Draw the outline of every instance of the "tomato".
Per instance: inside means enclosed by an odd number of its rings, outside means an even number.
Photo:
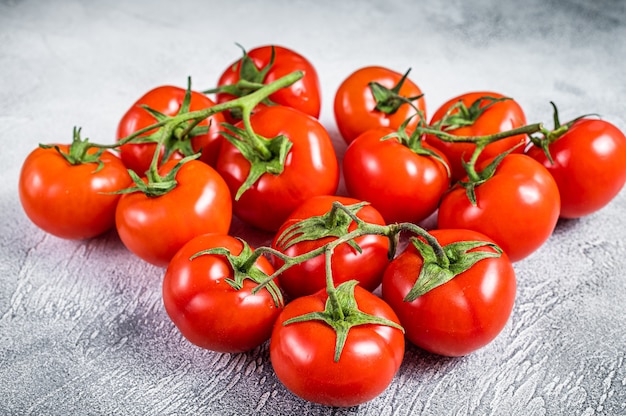
[[[24,161],[19,178],[19,195],[22,206],[26,214],[33,223],[46,232],[65,239],[85,239],[97,236],[114,227],[116,206],[121,195],[113,193],[128,187],[132,181],[125,167],[118,157],[110,152],[103,152],[99,158],[102,164],[100,169],[98,163],[88,163],[72,164],[61,155],[54,147],[46,148],[39,147],[31,152]],[[58,144],[59,150],[65,153],[69,152],[70,145]],[[92,147],[87,153],[94,156],[98,150]]]
[[[282,106],[272,106],[261,109],[251,117],[251,125],[256,134],[272,139],[279,135],[285,135],[293,144],[286,157],[283,173],[277,174],[265,173],[232,204],[235,215],[243,221],[258,228],[269,231],[276,231],[292,211],[309,198],[318,195],[331,195],[335,193],[339,180],[339,166],[332,142],[326,130],[319,121],[297,110]],[[234,196],[250,174],[250,161],[230,142],[224,141],[218,159],[216,168],[225,180]],[[241,122],[236,125],[244,128]]]
[[[246,75],[242,79],[261,84],[268,84],[295,71],[304,71],[304,76],[293,84],[274,93],[268,97],[270,101],[276,104],[297,109],[315,118],[319,118],[321,107],[321,91],[317,72],[311,62],[297,52],[285,47],[273,45],[264,45],[243,53],[244,57],[236,61],[223,72],[218,81],[218,88],[237,84],[242,78],[241,69],[242,61],[253,66],[243,68]],[[218,92],[215,97],[217,103],[223,103],[237,97],[227,92]],[[234,123],[241,119],[228,110],[225,114],[229,122]],[[245,95],[251,91],[244,90],[239,95]],[[260,104],[257,108],[263,108],[265,104]],[[272,63],[272,49],[274,54]],[[256,77],[259,79],[249,79]]]
[[[332,258],[332,271],[335,284],[339,284],[355,278],[363,288],[372,291],[380,285],[382,274],[388,262],[388,238],[378,235],[366,235],[353,240],[361,249],[361,254],[355,248],[347,244],[341,244],[335,248]],[[335,236],[322,237],[311,241],[300,241],[284,249],[284,243],[279,238],[281,234],[300,221],[325,214],[331,209],[333,202],[337,201],[346,206],[362,202],[352,198],[336,196],[317,196],[306,201],[295,210],[280,227],[272,243],[273,248],[291,257],[295,257],[312,251],[336,239]],[[321,254],[305,262],[292,266],[279,275],[278,279],[284,291],[292,298],[312,294],[326,287],[325,256]],[[365,205],[356,212],[356,216],[368,223],[385,225],[384,219],[376,209],[370,205]],[[350,220],[344,212],[337,212],[345,216],[337,221],[345,227],[344,232],[353,231],[356,227],[355,221]],[[285,263],[277,257],[274,264],[277,269]],[[333,230],[332,226],[327,231]]]
[[[343,159],[343,167],[344,179],[347,191],[350,196],[369,202],[382,214],[387,223],[402,222],[419,223],[436,211],[440,200],[450,183],[446,166],[447,160],[442,153],[425,142],[422,146],[439,157],[417,153],[396,138],[380,140],[394,130],[387,128],[371,129],[362,134],[348,146]]]
[[[184,337],[197,346],[214,351],[232,353],[249,351],[257,347],[269,339],[274,323],[283,306],[276,303],[271,293],[266,287],[255,294],[251,292],[259,284],[249,277],[242,280],[240,289],[236,289],[227,282],[236,279],[232,264],[222,254],[203,254],[191,259],[196,254],[205,250],[223,248],[235,256],[240,255],[244,248],[243,242],[231,236],[216,234],[206,234],[194,238],[184,245],[175,255],[168,266],[163,281],[163,302],[168,315]],[[275,271],[267,259],[261,255],[254,265],[266,275],[270,275]]]
[[[416,282],[424,263],[423,258],[413,244],[409,244],[406,250],[396,257],[385,270],[382,286],[382,298],[388,302],[397,314],[404,329],[408,340],[415,345],[432,353],[448,356],[464,356],[488,344],[502,331],[512,312],[516,291],[516,279],[513,267],[505,252],[499,257],[492,257],[479,260],[467,270],[457,275],[452,279],[409,302],[404,300]],[[442,246],[461,241],[480,241],[493,242],[488,237],[475,231],[459,229],[443,229],[430,232]],[[471,251],[495,251],[492,247],[482,246]]]
[[[422,115],[411,105],[403,101],[395,111],[388,112],[377,109],[377,101],[369,84],[375,82],[391,90],[402,80],[403,75],[388,68],[377,66],[369,66],[358,69],[347,77],[339,86],[334,97],[334,114],[339,132],[347,143],[352,142],[358,136],[368,130],[379,127],[386,127],[396,130],[408,119],[412,117],[408,125],[408,129],[414,129],[422,117],[426,117],[426,105],[423,97],[411,101],[414,106],[421,111]],[[410,99],[423,95],[421,90],[410,78],[405,78],[397,94],[405,99]]]
[[[622,189],[626,181],[626,137],[616,126],[604,120],[584,118],[577,121],[561,136],[549,145],[549,151],[555,164],[552,164],[540,147],[533,146],[528,149],[527,154],[538,161],[551,172],[558,186],[561,198],[561,207],[560,216],[564,218],[578,218],[595,212],[607,205]]]
[[[454,107],[460,102],[467,108],[471,108],[476,103],[476,111],[471,113],[470,119],[477,117],[471,124],[448,130],[444,128],[445,132],[458,136],[484,136],[524,126],[527,121],[523,109],[514,99],[508,99],[493,103],[488,100],[480,99],[484,97],[491,97],[495,99],[502,99],[507,98],[501,94],[493,92],[469,92],[453,98],[441,105],[434,114],[430,123],[432,127],[443,120],[448,111],[453,115],[459,115],[459,109]],[[447,142],[427,134],[426,139],[429,143],[443,152],[449,161],[452,173],[452,181],[456,182],[464,177],[466,173],[462,164],[462,160],[468,161],[476,147],[473,143]],[[495,157],[504,152],[526,142],[526,135],[516,135],[490,143],[480,155],[478,161],[479,162]],[[512,151],[516,153],[523,153],[523,145]]]
[[[155,124],[158,120],[141,106],[145,105],[167,116],[173,116],[180,112],[186,93],[185,89],[173,86],[160,86],[149,91],[136,101],[121,118],[117,130],[117,139],[119,140],[139,130]],[[225,121],[223,113],[217,113],[198,123],[199,127],[208,127],[208,133],[197,135],[191,138],[192,152],[202,152],[200,160],[214,167],[222,139],[220,124]],[[156,149],[156,143],[128,143],[120,147],[121,158],[125,165],[141,176],[145,174],[149,167]],[[216,105],[208,96],[192,90],[189,106],[189,111],[198,111]],[[172,154],[171,159],[180,159],[184,156],[179,150]],[[146,136],[156,132],[152,131],[141,136]],[[162,147],[159,154],[163,156],[164,151]]]
[[[454,186],[442,199],[438,213],[438,228],[458,228],[475,230],[486,235],[495,241],[508,255],[513,262],[523,259],[539,248],[551,235],[559,218],[560,198],[557,184],[546,168],[527,155],[512,153],[503,158],[492,177],[475,188],[477,204],[473,205],[466,194],[466,190],[461,185]],[[488,160],[481,165],[487,165]]]
[[[403,360],[405,343],[403,332],[397,328],[378,324],[366,324],[352,327],[348,332],[346,342],[338,361],[334,361],[336,334],[332,327],[322,321],[312,320],[284,325],[285,321],[304,314],[323,311],[327,297],[326,291],[320,291],[315,294],[298,298],[289,303],[278,317],[270,339],[270,359],[276,375],[286,388],[303,399],[328,406],[355,406],[370,400],[382,393],[389,385],[397,372]],[[383,300],[357,285],[354,289],[354,297],[360,311],[398,323],[397,315]]]
[[[230,192],[225,182],[213,168],[201,161],[192,160],[183,164],[176,174],[177,185],[170,191],[160,196],[149,196],[142,192],[125,193],[120,199],[116,211],[116,225],[119,236],[126,247],[137,256],[150,263],[162,267],[166,266],[174,255],[183,245],[196,236],[208,233],[226,234],[229,230],[232,217],[232,206]],[[169,160],[159,170],[160,175],[166,175],[179,161]]]

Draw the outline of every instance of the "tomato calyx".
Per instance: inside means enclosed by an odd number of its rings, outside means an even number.
[[[411,70],[410,67],[394,87],[390,89],[375,81],[368,82],[368,85],[376,102],[375,109],[389,115],[395,114],[403,104],[407,104],[414,108],[420,115],[423,120],[422,112],[413,102],[423,97],[423,94],[411,97],[407,97],[400,95],[400,91]]]
[[[229,249],[219,247],[201,251],[190,257],[191,261],[200,256],[207,255],[217,255],[225,257],[233,271],[233,278],[226,278],[225,281],[235,290],[241,290],[243,287],[243,282],[247,279],[252,281],[257,284],[265,282],[268,277],[262,270],[255,265],[258,256],[253,256],[253,250],[245,240],[239,239],[243,245],[242,251],[237,255],[233,255]],[[268,290],[276,306],[281,308],[284,304],[284,299],[281,291],[274,281],[272,281],[263,286]],[[255,294],[256,290],[251,293]]]
[[[325,214],[317,216],[313,216],[292,225],[285,229],[277,239],[277,245],[281,250],[285,250],[298,243],[305,241],[313,241],[329,237],[334,237],[338,238],[348,234],[350,225],[353,223],[353,218],[359,210],[370,203],[365,202],[361,202],[356,204],[345,206],[341,210],[336,204]],[[361,253],[363,249],[353,240],[346,242],[356,251]]]
[[[178,183],[175,176],[185,163],[199,158],[201,154],[197,153],[179,160],[176,164],[166,175],[162,176],[159,173],[157,169],[149,169],[146,174],[146,178],[142,178],[131,169],[127,170],[133,181],[134,186],[121,190],[114,193],[121,194],[140,192],[144,193],[147,197],[158,197],[166,194],[175,188]]]
[[[408,124],[415,115],[413,115],[403,122],[397,131],[391,133],[379,139],[382,141],[393,138],[397,139],[399,143],[406,147],[416,154],[422,156],[432,157],[443,164],[449,177],[451,176],[451,170],[449,164],[437,153],[434,150],[423,147],[423,140],[424,134],[419,130],[413,130],[410,135],[407,132]],[[417,125],[422,125],[423,116]]]
[[[520,146],[525,144],[522,142],[495,157],[481,172],[476,169],[478,158],[487,145],[506,138],[518,135],[525,135],[531,137],[531,135],[545,130],[542,123],[535,123],[516,128],[499,132],[494,134],[479,136],[458,136],[436,128],[418,126],[414,131],[423,134],[435,135],[438,139],[448,142],[459,142],[472,143],[476,146],[469,160],[470,161],[460,160],[467,174],[467,181],[460,181],[456,184],[465,188],[467,196],[473,206],[477,206],[475,188],[488,180],[493,176],[498,165],[505,157]]]
[[[70,144],[67,152],[65,152],[57,145],[40,144],[39,147],[46,149],[55,149],[70,165],[78,165],[88,163],[96,163],[98,167],[91,173],[96,173],[104,167],[104,164],[101,159],[101,156],[105,149],[100,147],[95,153],[88,153],[88,150],[94,147],[98,147],[97,145],[90,143],[88,138],[82,139],[80,133],[82,128],[74,127],[72,143]]]
[[[163,135],[160,130],[152,134],[140,137],[133,141],[135,143],[158,143],[163,149],[162,161],[168,160],[172,154],[178,152],[185,156],[189,156],[195,153],[192,147],[190,139],[196,136],[208,134],[210,126],[199,126],[197,125],[205,119],[203,118],[194,118],[182,121],[169,131],[167,135]],[[187,89],[180,107],[177,113],[173,116],[166,115],[141,103],[140,107],[146,111],[154,118],[157,123],[165,124],[169,121],[186,114],[190,114],[190,108],[192,95],[191,84],[191,78],[188,77]]]
[[[473,154],[471,160],[467,162],[463,160],[461,162],[468,175],[468,180],[466,181],[461,180],[457,183],[464,188],[467,196],[473,206],[477,206],[476,190],[475,192],[476,187],[486,182],[493,177],[498,166],[506,156],[507,156],[516,149],[520,147],[524,143],[520,143],[497,156],[480,171],[476,170],[475,166],[478,156],[484,147],[477,147],[477,150]]]
[[[473,125],[480,116],[490,107],[500,102],[510,100],[512,99],[508,97],[503,97],[497,98],[489,96],[483,96],[474,101],[468,108],[462,100],[460,100],[450,107],[443,117],[437,122],[430,127],[444,131],[448,131]]]
[[[248,54],[244,47],[237,43],[236,44],[242,51],[244,56],[240,59],[239,80],[234,84],[224,85],[203,91],[204,94],[225,93],[237,97],[242,97],[248,95],[264,86],[264,82],[267,75],[274,63],[275,59],[275,49],[273,45],[271,47],[271,55],[268,64],[262,68],[258,68]],[[242,109],[234,108],[229,111],[234,119],[243,119]],[[260,101],[267,105],[276,105],[267,97]]]
[[[356,280],[351,280],[341,284],[335,288],[335,296],[327,298],[324,311],[318,312],[312,312],[291,318],[282,323],[284,326],[309,321],[321,321],[328,325],[335,331],[336,335],[334,357],[334,363],[339,361],[349,333],[350,329],[356,326],[365,325],[383,325],[398,329],[404,333],[404,330],[402,326],[388,319],[362,312],[358,307],[354,294],[354,290],[358,283]]]
[[[270,139],[261,136],[253,132],[250,128],[242,129],[232,125],[225,123],[223,125],[228,131],[221,132],[226,139],[241,152],[242,156],[250,162],[250,168],[249,173],[245,180],[239,188],[235,196],[235,200],[239,200],[242,194],[256,183],[260,177],[266,173],[274,175],[280,175],[284,170],[286,159],[289,152],[293,144],[286,135],[280,135]]]
[[[411,244],[418,250],[423,260],[423,265],[416,281],[414,285],[404,298],[404,302],[411,302],[428,292],[448,282],[458,275],[468,270],[481,260],[489,258],[500,257],[503,251],[500,247],[493,243],[482,241],[463,241],[451,243],[442,247],[448,260],[448,264],[441,264],[434,252],[432,246],[420,239],[414,237],[410,239]],[[481,247],[490,247],[495,251],[471,251]]]
[[[564,124],[561,124],[557,107],[554,102],[550,101],[550,103],[553,108],[553,120],[554,126],[552,130],[545,129],[541,129],[539,136],[535,136],[529,135],[530,140],[533,145],[540,148],[544,153],[551,164],[555,163],[553,158],[549,150],[549,146],[570,130],[570,129],[577,121],[590,116],[599,116],[596,114],[587,114],[579,116],[571,120]]]

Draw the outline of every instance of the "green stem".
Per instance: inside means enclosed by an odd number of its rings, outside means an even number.
[[[535,123],[504,131],[493,134],[481,136],[458,136],[441,130],[423,127],[415,128],[421,132],[419,133],[433,135],[446,142],[463,142],[479,144],[485,142],[486,144],[510,137],[523,134],[530,135],[539,132],[543,130],[543,123]]]
[[[264,281],[259,284],[255,291],[261,290],[266,285],[279,275],[292,266],[303,263],[324,253],[327,257],[326,260],[326,281],[327,289],[334,290],[334,285],[332,279],[332,273],[328,256],[332,254],[335,248],[344,243],[348,243],[360,237],[367,235],[379,235],[387,237],[395,250],[398,235],[403,232],[409,232],[423,238],[432,247],[437,259],[437,263],[442,267],[446,267],[450,264],[443,248],[437,240],[429,233],[424,229],[415,224],[409,222],[386,225],[381,225],[368,223],[359,218],[339,202],[334,202],[333,208],[343,210],[359,225],[352,231],[315,249],[297,256],[289,256],[281,252],[269,247],[260,247],[256,249],[249,261],[257,260],[253,256],[259,256],[263,254],[268,254],[278,257],[284,264]],[[395,253],[390,253],[390,257],[393,257]]]
[[[332,255],[334,251],[335,246],[330,244],[326,246],[325,253],[325,271],[326,287],[326,291],[331,307],[331,313],[334,320],[339,321],[344,319],[345,315],[338,298],[337,291],[335,287],[334,282],[332,275]]]
[[[478,182],[482,179],[476,169],[476,164],[480,155],[488,143],[482,143],[477,143],[475,148],[471,155],[470,159],[464,166],[469,179],[472,182]]]

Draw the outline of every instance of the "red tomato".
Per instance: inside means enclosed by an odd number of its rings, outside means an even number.
[[[167,116],[175,116],[181,108],[186,93],[185,89],[173,86],[161,86],[149,91],[135,102],[122,117],[119,123],[117,131],[117,139],[119,140],[139,130],[154,124],[158,121],[147,111],[139,105],[145,105]],[[209,126],[208,134],[201,134],[191,138],[191,145],[194,152],[203,151],[200,160],[214,167],[222,139],[220,124],[225,121],[223,113],[217,113],[199,123],[198,126]],[[143,176],[149,167],[156,149],[156,143],[130,143],[120,146],[121,159],[128,168],[136,172],[139,176]],[[201,93],[192,91],[189,111],[196,111],[211,107],[216,104],[208,97]],[[180,159],[184,156],[178,151],[172,154],[171,159]],[[152,131],[142,136],[150,135],[156,131]],[[164,151],[163,147],[160,152],[161,157]]]
[[[304,76],[293,84],[274,93],[268,97],[270,101],[276,104],[297,109],[315,118],[319,118],[321,106],[321,98],[319,80],[317,73],[313,65],[304,57],[291,49],[274,45],[268,45],[255,48],[247,52],[247,56],[255,66],[257,71],[261,71],[269,66],[266,75],[256,82],[262,84],[269,84],[295,71],[304,71]],[[234,85],[241,79],[241,58],[228,67],[219,78],[218,87]],[[216,93],[216,103],[223,103],[237,97],[224,92]],[[241,118],[233,117],[230,111],[224,112],[229,122],[234,123]],[[269,67],[272,55],[272,47],[274,51],[274,61]],[[265,106],[261,104],[259,108]]]
[[[361,253],[348,244],[341,244],[335,248],[332,258],[332,272],[335,285],[354,279],[358,280],[360,285],[371,292],[378,287],[381,281],[383,272],[388,262],[388,240],[385,236],[373,235],[366,235],[353,240],[362,249]],[[324,215],[331,209],[333,202],[337,201],[347,206],[362,202],[352,198],[333,196],[317,196],[308,200],[298,207],[288,218],[279,229],[272,243],[273,248],[291,257],[295,257],[314,250],[336,239],[338,237],[325,237],[310,241],[304,241],[296,243],[285,249],[279,244],[278,237],[287,229],[298,222],[312,217]],[[321,254],[309,260],[286,269],[278,278],[283,289],[291,298],[299,297],[312,294],[326,287],[325,255]],[[365,205],[355,215],[368,223],[385,225],[384,219],[376,209],[370,205]],[[348,219],[347,231],[352,231],[357,227],[353,221]],[[277,269],[285,263],[276,257],[274,264]]]
[[[98,163],[71,164],[54,148],[43,148],[39,147],[31,152],[25,160],[22,167],[19,180],[19,195],[22,206],[26,214],[33,223],[46,232],[65,239],[84,239],[94,237],[114,227],[115,221],[115,211],[120,195],[111,193],[127,188],[132,182],[126,168],[117,156],[109,152],[104,152],[101,156],[102,168],[98,170]],[[66,154],[69,150],[69,145],[58,145],[59,149]],[[91,148],[87,154],[97,153],[97,148]]]
[[[339,360],[334,362],[336,332],[324,322],[315,320],[284,325],[286,320],[311,312],[324,311],[327,295],[324,290],[312,295],[298,298],[287,305],[276,321],[270,340],[270,356],[272,365],[279,380],[292,392],[305,400],[329,406],[355,406],[373,399],[384,391],[392,381],[403,360],[405,343],[403,332],[394,327],[376,324],[367,324],[353,327],[349,330],[346,342]],[[392,309],[380,298],[357,285],[353,291],[360,311],[398,323],[398,318]]]
[[[442,198],[438,213],[438,229],[455,228],[470,229],[483,233],[495,241],[508,255],[513,262],[523,259],[539,248],[551,235],[559,218],[560,198],[557,185],[550,173],[543,166],[533,159],[523,154],[508,154],[495,170],[495,175],[475,188],[477,205],[472,205],[463,187],[456,186]]]
[[[339,180],[339,166],[332,142],[326,130],[316,119],[292,108],[280,106],[271,106],[260,110],[251,117],[251,125],[256,134],[268,138],[284,135],[288,137],[293,145],[286,158],[283,172],[279,174],[264,173],[254,185],[244,192],[239,199],[234,201],[233,209],[236,216],[245,222],[263,230],[276,231],[292,211],[309,198],[318,195],[331,195],[335,193]],[[216,168],[225,180],[234,196],[245,181],[250,171],[250,163],[235,146],[228,141],[224,141],[218,159]],[[244,127],[240,121],[237,126]]]
[[[414,285],[423,266],[423,259],[413,244],[409,244],[406,250],[394,259],[385,270],[382,286],[382,296],[396,312],[404,329],[408,340],[419,347],[433,353],[448,356],[460,356],[468,354],[486,345],[496,337],[504,327],[512,311],[516,290],[516,279],[513,267],[505,252],[499,257],[491,257],[480,260],[467,270],[459,274],[446,283],[431,290],[410,302],[404,300]],[[432,231],[432,235],[444,246],[454,242],[465,241],[481,241],[492,242],[488,237],[474,231],[445,229]],[[474,249],[472,251],[496,251],[492,248],[487,246]]]
[[[177,185],[174,189],[164,195],[153,197],[141,192],[124,194],[119,201],[116,212],[116,224],[118,233],[125,246],[136,255],[149,263],[159,266],[166,266],[174,255],[183,245],[196,236],[208,233],[226,234],[229,229],[232,217],[231,197],[227,185],[215,170],[206,164],[197,160],[193,160],[184,164],[176,174]],[[160,175],[166,175],[179,161],[172,160],[165,163],[159,170]]]
[[[526,118],[521,106],[515,101],[511,99],[495,103],[485,110],[471,125],[450,130],[446,132],[458,136],[480,136],[489,135],[524,126],[526,122]],[[461,159],[468,161],[475,148],[475,144],[456,142],[446,142],[428,134],[425,138],[429,143],[443,152],[449,161],[452,173],[452,181],[456,182],[464,177],[466,173],[462,165]],[[468,108],[482,97],[505,98],[502,94],[491,92],[470,92],[451,99],[445,103],[436,111],[431,120],[431,126],[439,122],[452,107],[460,101]],[[479,156],[479,162],[492,158],[526,141],[526,135],[518,135],[496,141],[486,146],[485,150]],[[479,107],[483,108],[488,105],[490,101],[483,101]],[[523,153],[523,145],[512,152]],[[451,114],[458,114],[458,109],[451,112]]]
[[[591,119],[581,119],[573,124],[566,133],[549,145],[549,151],[554,161],[553,165],[540,147],[532,146],[526,153],[538,161],[550,171],[557,183],[561,198],[561,207],[560,216],[564,218],[578,218],[592,213],[604,207],[620,192],[626,181],[626,137],[617,127],[603,120]]]
[[[420,115],[410,104],[404,103],[394,112],[389,114],[376,108],[377,102],[370,87],[370,82],[375,82],[389,89],[393,89],[404,75],[389,69],[378,66],[370,66],[359,69],[348,76],[340,85],[335,95],[334,102],[334,114],[338,129],[344,139],[348,143],[352,142],[358,136],[368,130],[379,127],[386,127],[396,130],[409,118],[414,117],[408,124],[409,129],[413,130],[420,120]],[[407,77],[398,92],[399,97],[412,98],[422,95],[421,89]],[[426,117],[426,107],[424,97],[411,101],[422,113],[423,117]]]
[[[226,281],[235,279],[232,265],[224,255],[206,254],[190,259],[195,254],[208,249],[224,248],[237,257],[243,251],[243,242],[229,235],[205,234],[194,238],[184,245],[172,259],[166,271],[163,282],[163,302],[168,315],[184,337],[197,346],[214,351],[232,353],[249,351],[257,347],[269,339],[273,325],[282,308],[276,304],[270,292],[265,288],[253,295],[252,290],[259,284],[249,278],[243,280],[241,289],[237,290]],[[261,255],[255,264],[266,275],[271,275],[274,271],[268,260]]]
[[[419,223],[435,212],[442,196],[449,186],[448,172],[444,163],[448,163],[445,156],[427,143],[423,143],[424,148],[437,154],[442,160],[438,160],[433,156],[417,154],[394,137],[383,141],[381,138],[395,131],[387,128],[379,128],[370,130],[362,134],[348,146],[343,159],[343,170],[345,183],[349,196],[370,202],[384,216],[386,223],[405,222]]]

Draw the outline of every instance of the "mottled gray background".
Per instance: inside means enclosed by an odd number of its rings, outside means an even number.
[[[597,113],[625,130],[626,2],[577,0],[487,1],[239,1],[71,1],[0,0],[0,163],[3,179],[0,183],[0,415],[168,415],[183,414],[354,415],[626,415],[626,301],[626,254],[625,239],[626,190],[602,211],[581,220],[560,222],[553,237],[536,253],[516,265],[520,289],[512,317],[501,335],[487,347],[462,359],[439,358],[409,346],[402,369],[388,390],[374,401],[349,409],[331,409],[303,402],[284,389],[272,373],[266,345],[248,354],[224,355],[198,349],[183,339],[165,315],[159,291],[163,270],[145,264],[127,252],[114,233],[85,242],[64,241],[44,234],[29,222],[19,206],[16,184],[22,160],[39,142],[70,141],[73,126],[79,125],[92,141],[113,142],[117,122],[127,107],[146,91],[162,83],[184,86],[189,75],[199,89],[214,86],[221,71],[240,55],[235,41],[249,48],[269,43],[286,45],[308,57],[319,71],[324,97],[321,119],[336,141],[339,155],[345,151],[332,118],[332,97],[340,82],[355,69],[376,63],[402,72],[412,66],[411,78],[424,90],[430,112],[450,97],[469,90],[490,89],[515,97],[525,108],[529,122],[551,121],[550,99],[560,105],[564,120],[585,113]],[[235,225],[232,231],[245,234],[254,244],[265,243],[270,236]]]

